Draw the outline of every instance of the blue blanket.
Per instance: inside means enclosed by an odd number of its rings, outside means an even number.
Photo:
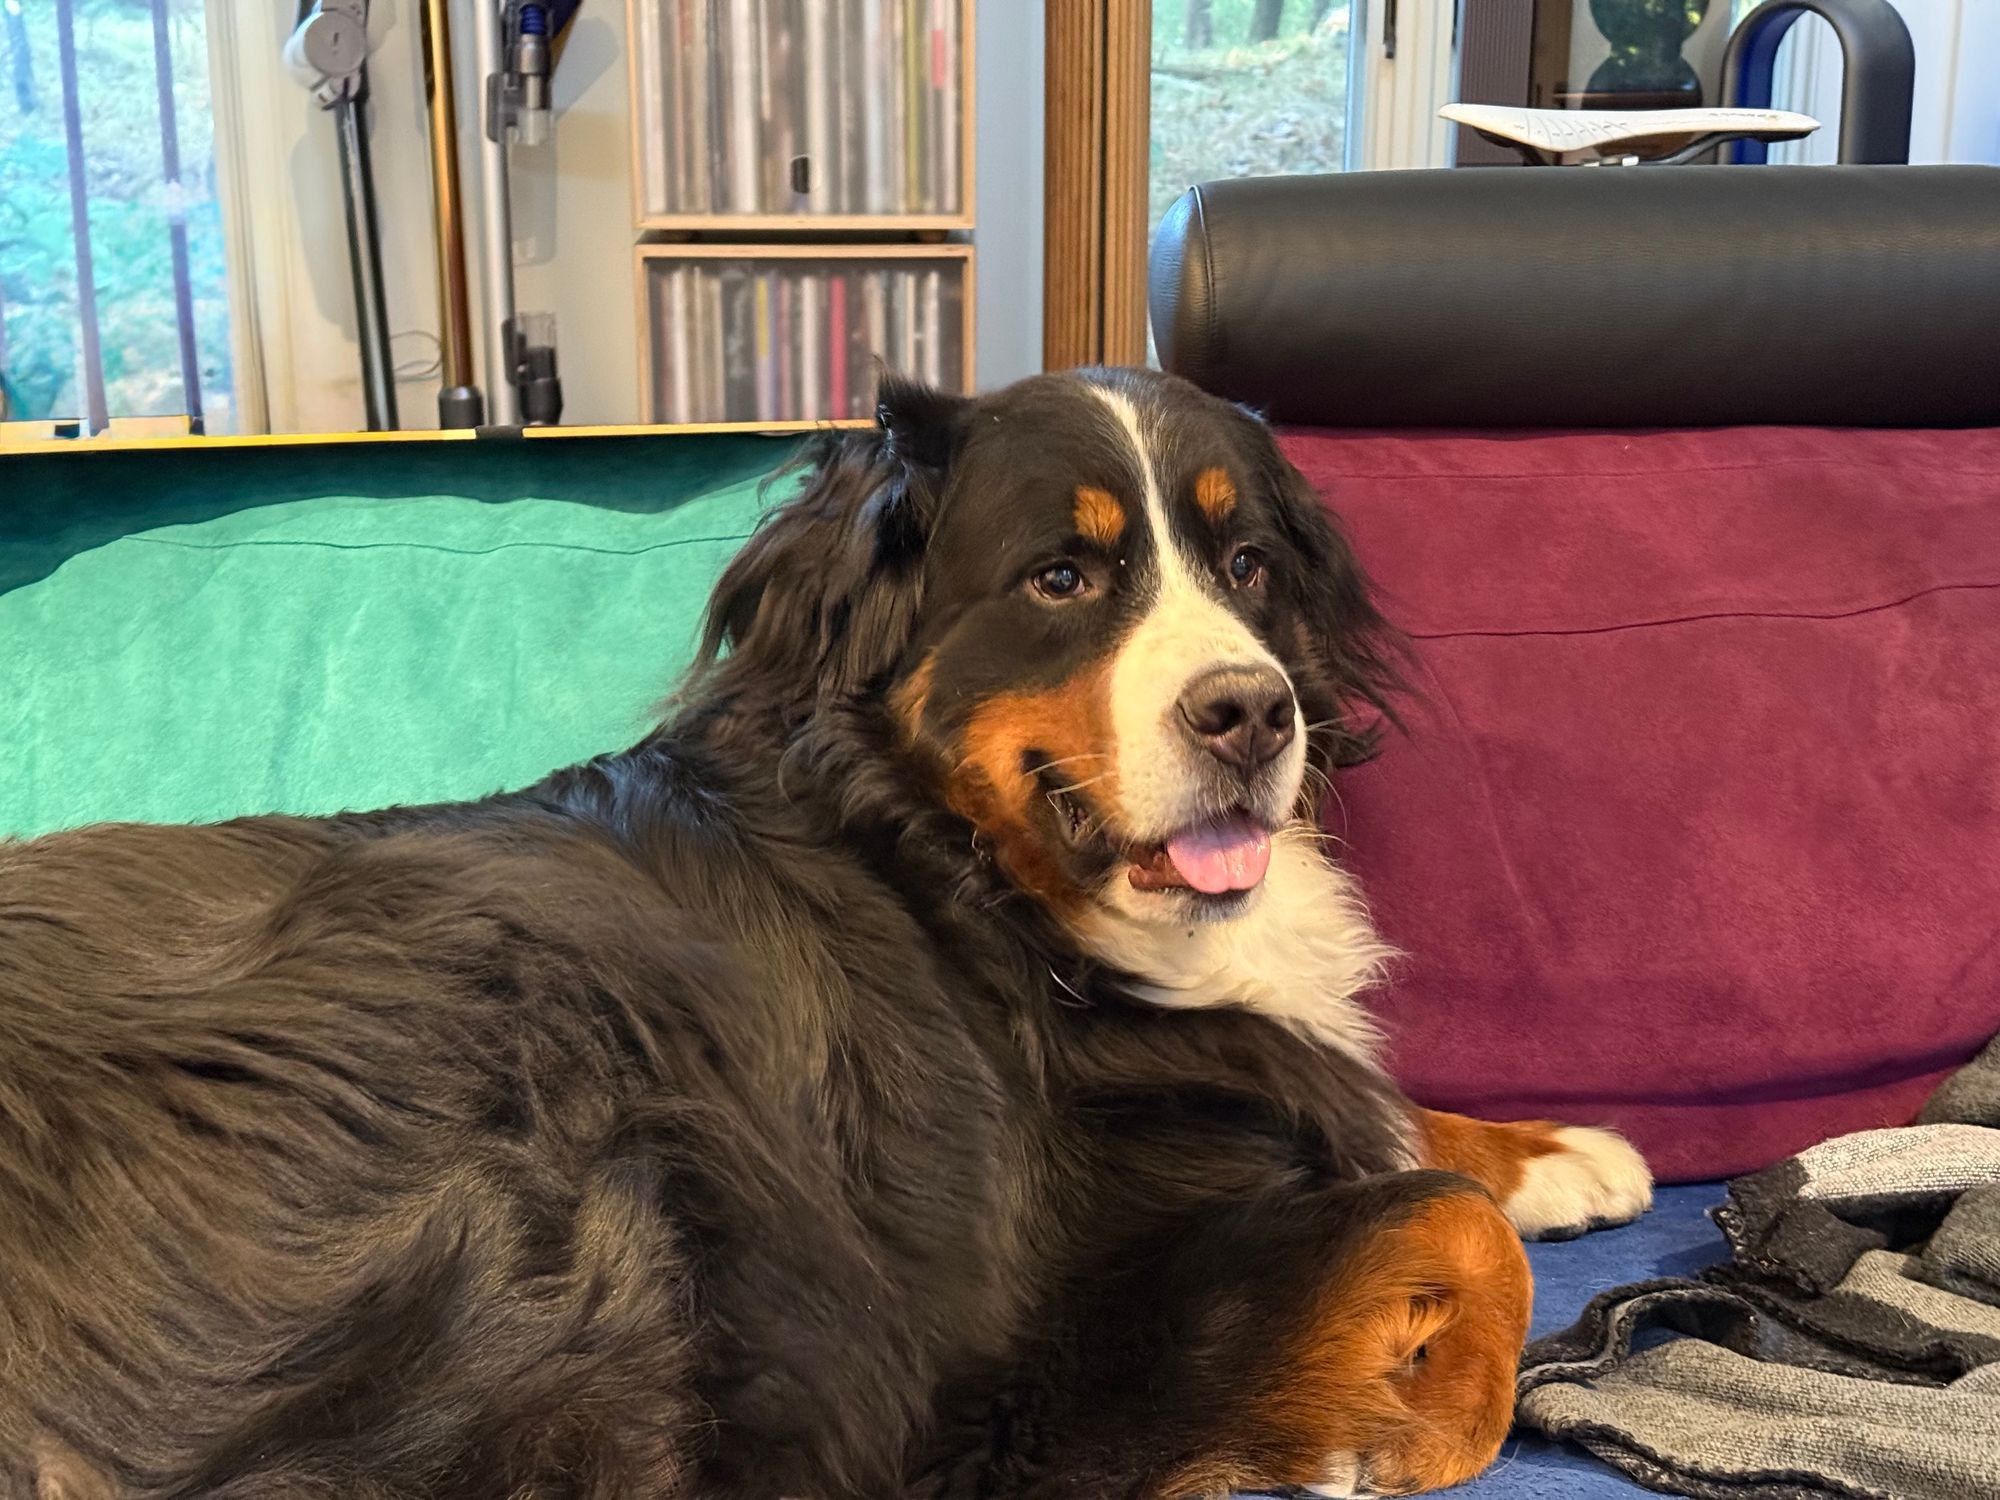
[[[1624,1284],[1665,1276],[1688,1276],[1727,1257],[1727,1245],[1706,1212],[1724,1198],[1721,1183],[1660,1189],[1652,1212],[1632,1225],[1567,1242],[1529,1245],[1537,1289],[1531,1336],[1538,1337],[1569,1327],[1594,1295]],[[1605,1464],[1577,1449],[1519,1434],[1509,1440],[1493,1470],[1452,1494],[1465,1500],[1627,1500],[1650,1493]]]

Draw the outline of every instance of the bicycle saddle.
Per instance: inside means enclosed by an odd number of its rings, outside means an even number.
[[[1768,109],[1702,108],[1624,111],[1535,109],[1512,106],[1453,103],[1441,107],[1438,114],[1498,144],[1512,147],[1533,161],[1587,152],[1601,159],[1629,157],[1650,160],[1694,155],[1725,139],[1746,138],[1770,142],[1801,138],[1820,128],[1817,119],[1796,112]]]

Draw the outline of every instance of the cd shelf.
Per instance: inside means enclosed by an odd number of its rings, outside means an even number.
[[[747,425],[769,431],[871,420],[877,374],[884,366],[953,390],[968,390],[973,331],[973,265],[969,245],[730,245],[644,245],[638,251],[644,421],[678,426]]]
[[[660,426],[781,431],[869,422],[878,374],[884,367],[956,390],[971,390],[974,370],[973,0],[628,0],[640,421]]]
[[[972,190],[972,0],[630,0],[633,196],[640,231],[812,229],[970,229]]]

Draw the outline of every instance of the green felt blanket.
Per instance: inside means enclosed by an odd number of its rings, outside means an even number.
[[[310,454],[149,458],[149,466],[64,456],[19,503],[0,502],[0,835],[30,835],[94,820],[202,821],[267,810],[309,813],[481,795],[639,738],[688,659],[707,590],[766,505],[759,482],[789,451],[768,442],[657,438],[606,446],[583,440],[513,445],[513,454],[376,448],[317,461]]]

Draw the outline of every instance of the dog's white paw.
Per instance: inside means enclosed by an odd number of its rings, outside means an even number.
[[[1635,1220],[1652,1205],[1652,1176],[1642,1157],[1629,1143],[1612,1131],[1581,1127],[1559,1127],[1552,1133],[1557,1149],[1526,1161],[1520,1185],[1506,1199],[1502,1208],[1525,1240],[1564,1239]]]

